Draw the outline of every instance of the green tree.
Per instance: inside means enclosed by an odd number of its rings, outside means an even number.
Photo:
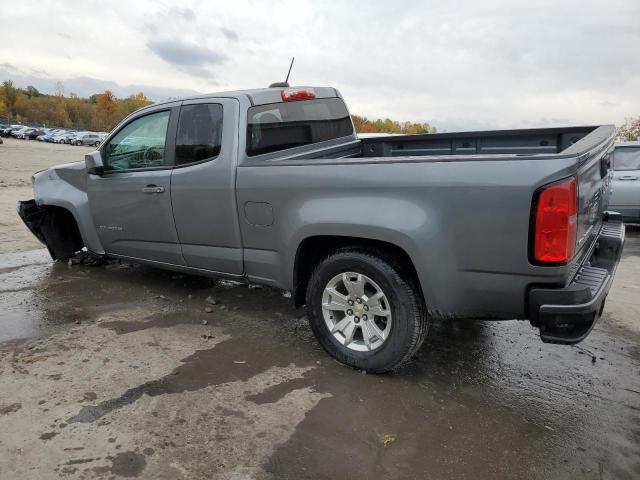
[[[139,109],[149,105],[152,103],[142,92],[140,92],[119,101],[119,108],[120,118],[123,118],[134,112]]]
[[[33,86],[30,85],[26,87],[25,92],[30,98],[37,97],[41,96],[41,93]]]
[[[8,110],[11,115],[16,116],[17,114],[15,110],[15,103],[17,98],[18,90],[14,86],[12,80],[7,80],[3,82],[2,90],[5,103]]]

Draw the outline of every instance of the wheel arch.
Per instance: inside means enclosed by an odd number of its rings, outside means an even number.
[[[416,286],[421,295],[424,302],[428,302],[414,261],[406,249],[393,242],[374,238],[338,235],[313,235],[305,238],[298,244],[293,261],[292,283],[293,287],[292,296],[296,307],[301,307],[305,302],[305,293],[311,274],[320,261],[338,250],[349,247],[359,249],[373,253],[400,266],[403,271],[408,274],[410,279]]]

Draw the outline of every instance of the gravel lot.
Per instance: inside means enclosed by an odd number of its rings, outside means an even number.
[[[527,322],[433,322],[426,342],[412,364],[389,376],[364,375],[334,362],[322,352],[309,332],[303,310],[295,310],[279,290],[220,284],[213,280],[120,263],[95,267],[53,262],[20,222],[14,208],[16,200],[31,198],[29,175],[52,164],[81,160],[87,148],[7,140],[0,148],[0,436],[0,479],[96,478],[201,479],[485,479],[640,479],[640,230],[629,228],[624,254],[603,317],[587,340],[575,347],[544,345]]]

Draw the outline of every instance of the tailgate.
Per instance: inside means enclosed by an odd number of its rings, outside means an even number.
[[[601,143],[600,143],[591,150],[578,157],[578,216],[576,254],[574,259],[578,264],[588,252],[596,237],[602,223],[604,213],[607,209],[611,192],[612,171],[611,166],[611,156],[613,148],[613,135]]]

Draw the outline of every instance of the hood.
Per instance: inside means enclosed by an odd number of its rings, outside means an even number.
[[[48,182],[56,182],[63,181],[72,185],[82,191],[86,191],[86,187],[87,175],[85,163],[83,161],[79,161],[55,166],[37,173],[33,175],[32,179],[34,188]]]

